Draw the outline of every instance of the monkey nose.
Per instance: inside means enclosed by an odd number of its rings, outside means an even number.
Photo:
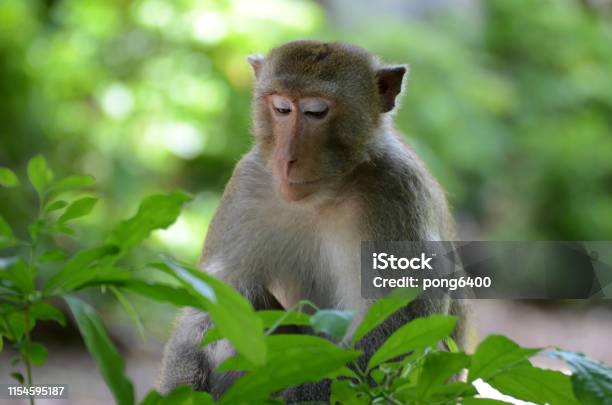
[[[297,160],[298,159],[289,159],[285,161],[285,173],[284,173],[287,178],[289,178],[291,172],[294,168],[296,166]]]

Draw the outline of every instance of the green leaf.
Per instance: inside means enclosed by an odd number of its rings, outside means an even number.
[[[309,382],[318,381],[359,357],[363,353],[353,350],[343,349],[326,340],[315,336],[299,335],[272,335],[267,337],[269,356],[264,366],[256,368],[235,382],[223,396],[220,401],[222,404],[251,403],[257,402],[266,398],[271,394],[283,388]]]
[[[69,221],[89,214],[93,209],[98,200],[97,198],[91,197],[83,197],[73,202],[68,206],[63,214],[59,217],[58,222],[61,224],[65,223]]]
[[[261,319],[264,329],[268,329],[267,334],[270,334],[272,328],[276,329],[281,326],[292,325],[302,325],[306,326],[310,325],[310,315],[301,312],[278,310],[261,310],[256,312],[257,317]],[[208,329],[203,337],[201,344],[203,346],[207,345],[223,338],[220,332],[213,326]]]
[[[506,405],[510,404],[510,403],[499,400],[485,398],[467,397],[469,398],[464,398],[461,402],[462,405]]]
[[[310,315],[301,312],[277,310],[261,310],[256,312],[257,317],[261,318],[264,329],[268,329],[266,334],[270,334],[272,328],[276,329],[281,326],[290,325],[310,325]],[[206,332],[201,341],[201,346],[205,346],[210,344],[223,338],[220,332],[212,325]]]
[[[66,260],[68,256],[67,255],[63,250],[59,249],[55,249],[44,252],[38,259],[38,263],[46,263],[55,262],[59,261]]]
[[[10,226],[0,214],[0,249],[8,247],[13,246],[15,242],[15,239],[12,230]]]
[[[274,326],[297,325],[310,325],[310,315],[300,312],[293,311],[273,310],[259,310],[256,314],[262,321],[264,328],[269,328]]]
[[[135,216],[120,223],[111,234],[109,241],[110,243],[119,245],[122,249],[122,253],[130,249],[148,237],[153,230],[166,228],[175,222],[181,211],[182,206],[192,198],[186,194],[179,192],[174,193],[153,195],[148,197],[143,200]]]
[[[468,381],[472,382],[479,378],[486,380],[498,372],[519,365],[529,358],[541,351],[541,349],[523,348],[506,337],[498,335],[490,335],[485,340],[480,343],[475,352],[472,359],[472,363],[469,369]]]
[[[54,229],[55,231],[71,236],[75,236],[75,234],[76,234],[74,230],[68,226],[63,224],[58,224]]]
[[[252,363],[247,360],[244,356],[240,355],[236,355],[228,358],[224,360],[219,364],[215,370],[216,372],[237,371],[243,371],[252,370],[256,368]]]
[[[14,372],[9,375],[19,383],[22,384],[24,384],[25,380],[22,374],[18,372]]]
[[[199,307],[200,303],[187,289],[158,283],[152,283],[140,280],[131,280],[124,283],[119,284],[122,288],[154,300],[162,302],[167,302],[179,307],[187,306],[192,307]]]
[[[452,382],[432,387],[429,393],[430,402],[443,402],[443,400],[452,400],[456,401],[459,397],[468,397],[478,395],[478,392],[473,385],[463,382]]]
[[[394,332],[378,350],[374,354],[370,359],[368,366],[369,369],[385,361],[401,355],[407,354],[413,350],[435,345],[442,339],[450,335],[455,327],[457,319],[453,316],[439,315],[431,315],[430,317],[418,318],[404,325]]]
[[[355,315],[355,311],[339,310],[320,310],[310,318],[310,324],[316,333],[324,333],[339,339],[344,337]]]
[[[65,208],[67,205],[68,207],[68,202],[63,200],[57,200],[48,205],[45,209],[45,212],[48,213]]]
[[[0,236],[2,236],[8,239],[13,239],[13,233],[11,228],[2,216],[0,214]]]
[[[0,334],[0,352],[2,352],[3,348],[3,336],[4,335]]]
[[[348,380],[332,380],[330,402],[330,404],[353,405],[364,405],[371,404],[371,399],[365,394],[356,390]]]
[[[285,351],[292,348],[291,345],[299,345],[296,347],[311,347],[320,346],[325,349],[329,348],[330,341],[320,338],[307,335],[287,335],[280,334],[268,336],[266,339],[268,354],[267,364],[278,361],[278,358],[284,356]],[[228,358],[217,366],[216,372],[224,372],[233,370],[238,371],[251,371],[259,368],[241,354],[236,355]],[[355,377],[351,370],[346,367],[342,367],[335,370],[330,374],[323,376],[328,378],[332,375],[337,376],[341,375],[346,376]]]
[[[612,368],[588,358],[582,354],[568,351],[558,350],[546,354],[552,357],[560,359],[567,363],[573,371],[571,378],[574,393],[577,399],[581,404],[590,405],[601,404],[612,403]]]
[[[339,377],[343,377],[352,378],[356,380],[359,380],[359,376],[352,370],[349,368],[345,366],[326,375],[326,378],[335,379]]]
[[[218,303],[218,299],[214,289],[210,282],[212,278],[197,270],[183,264],[174,263],[170,258],[165,258],[166,263],[160,264],[154,264],[153,266],[173,276],[186,288],[205,303],[204,309],[208,310],[208,304],[213,304]]]
[[[215,403],[209,393],[198,391],[193,391],[189,386],[180,386],[164,397],[156,391],[151,391],[146,397],[140,405],[173,405],[177,404],[184,405],[211,405]]]
[[[257,316],[250,302],[229,286],[215,278],[203,272],[175,262],[168,258],[165,263],[156,267],[173,275],[190,291],[202,301],[200,308],[207,310],[215,325],[222,335],[230,341],[235,349],[255,364],[260,365],[266,361],[266,348],[262,322]]]
[[[15,187],[19,185],[19,181],[17,177],[13,171],[9,169],[4,167],[0,167],[0,185],[6,187]]]
[[[60,271],[48,281],[44,288],[45,294],[54,294],[60,290],[69,291],[95,278],[99,271],[92,269],[92,265],[106,258],[116,255],[119,251],[118,246],[108,245],[94,248],[81,251],[71,258]]]
[[[22,293],[26,294],[31,292],[35,289],[34,282],[34,274],[31,268],[22,260],[18,259],[9,266],[4,272],[5,278],[11,281]]]
[[[206,346],[210,344],[219,340],[223,339],[223,337],[219,331],[220,330],[216,329],[213,325],[213,327],[208,328],[202,339],[201,344],[202,347]]]
[[[569,377],[560,372],[551,370],[547,370],[534,367],[525,361],[521,366],[515,367],[492,378],[488,383],[503,394],[511,396],[515,398],[540,404],[548,403],[558,405],[579,405],[572,391],[572,385]]]
[[[136,326],[139,333],[144,342],[146,339],[144,331],[144,327],[141,320],[139,315],[135,309],[126,297],[115,287],[111,285],[109,288],[118,301]]]
[[[41,198],[44,194],[46,188],[53,179],[53,173],[48,167],[47,163],[45,159],[42,155],[38,155],[29,161],[27,169],[28,175],[30,182]]]
[[[292,348],[292,345],[297,345],[294,347],[319,347],[327,350],[331,346],[337,347],[326,339],[315,336],[305,335],[290,335],[278,334],[272,335],[266,337],[266,344],[268,355],[267,364],[278,361],[278,358],[284,356],[285,351]],[[219,365],[217,371],[240,370],[253,370],[259,367],[252,363],[241,354],[238,354],[229,358]]]
[[[26,327],[25,326],[25,317],[23,312],[14,311],[5,316],[8,323],[9,329],[12,333],[16,341],[21,340],[24,335]],[[30,322],[30,330],[33,326],[34,322]]]
[[[85,280],[82,280],[75,284],[70,285],[72,290],[78,290],[90,287],[95,287],[115,285],[118,286],[133,279],[133,273],[129,270],[102,263],[91,268],[91,274],[89,274]]]
[[[59,323],[60,325],[65,326],[66,323],[64,314],[57,308],[50,304],[42,302],[38,302],[30,307],[30,314],[33,319],[38,320],[53,320]]]
[[[56,194],[67,191],[81,189],[91,187],[95,185],[95,178],[91,176],[87,175],[73,175],[60,180],[51,185],[49,189],[49,193]]]
[[[417,395],[419,399],[424,401],[430,399],[432,390],[437,386],[444,384],[451,377],[457,374],[463,369],[467,367],[470,363],[470,356],[463,353],[433,352],[426,357],[418,383]]]
[[[97,365],[99,370],[111,391],[117,403],[121,405],[134,404],[134,394],[133,387],[131,383],[124,373],[124,363],[121,356],[110,339],[100,319],[93,308],[81,300],[74,297],[64,297],[75,318],[81,334],[89,351]]]
[[[352,342],[356,343],[360,340],[367,334],[387,319],[388,317],[401,308],[406,306],[422,291],[418,289],[403,289],[405,296],[400,296],[399,293],[392,293],[390,297],[380,299],[372,304],[358,327],[352,337]]]
[[[47,359],[48,353],[46,348],[42,344],[34,342],[23,342],[20,348],[20,352],[30,359],[31,363],[36,366],[40,367],[44,365]]]
[[[385,376],[385,373],[381,370],[378,367],[370,372],[370,376],[378,386],[381,382]]]
[[[455,340],[451,337],[450,336],[444,339],[444,341],[445,345],[451,353],[458,353],[461,351],[458,346],[458,345]]]
[[[28,231],[32,242],[36,242],[41,234],[45,228],[45,224],[44,220],[40,219],[39,219],[31,223],[28,227]]]

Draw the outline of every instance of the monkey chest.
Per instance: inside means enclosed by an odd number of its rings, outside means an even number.
[[[285,256],[276,278],[272,279],[271,288],[274,294],[286,308],[290,307],[300,300],[307,299],[312,301],[319,306],[327,308],[341,308],[360,309],[364,303],[360,293],[360,236],[350,227],[321,226],[308,233],[305,232],[290,239],[299,242],[293,246],[287,246],[287,240],[279,242],[278,247],[282,247]]]

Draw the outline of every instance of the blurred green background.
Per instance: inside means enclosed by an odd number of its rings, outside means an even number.
[[[395,122],[447,190],[463,239],[612,240],[612,7],[610,1],[568,0],[385,0],[381,1],[181,0],[0,0],[0,165],[15,169],[23,180],[28,158],[44,153],[58,177],[78,173],[95,175],[101,200],[74,240],[66,238],[65,245],[99,241],[115,222],[132,214],[141,198],[155,191],[185,189],[196,197],[173,227],[158,233],[147,244],[153,252],[166,251],[185,261],[196,261],[211,217],[235,162],[250,148],[249,115],[252,75],[245,57],[298,38],[347,41],[364,47],[390,62],[409,63],[412,71]],[[610,346],[603,339],[612,326],[602,322],[610,313],[568,315],[489,303],[481,307],[481,334],[503,331],[527,346],[561,345],[606,361]],[[162,343],[168,335],[173,311],[135,298],[136,307],[142,310],[149,340],[142,343],[126,315],[108,304],[104,319],[128,356],[128,368],[141,394],[153,386]],[[81,394],[90,401],[99,389],[102,404],[109,396],[91,364],[79,345],[79,354],[50,355],[48,378],[83,379]],[[19,233],[26,233],[27,222],[37,203],[33,192],[26,196],[20,189],[0,188],[0,212]],[[58,344],[67,350],[69,337],[59,334]],[[54,330],[46,328],[42,340],[52,342]],[[80,364],[71,375],[64,364]]]
[[[367,48],[389,62],[410,63],[410,78],[396,122],[447,190],[458,219],[462,238],[497,239],[609,239],[612,234],[612,26],[608,7],[572,0],[531,1],[527,0],[374,2],[246,0],[225,1],[1,0],[0,13],[0,164],[22,171],[28,158],[42,152],[59,174],[86,173],[96,176],[104,200],[84,237],[94,239],[110,223],[129,214],[139,199],[154,190],[183,188],[198,196],[174,227],[156,235],[156,243],[186,260],[196,260],[208,222],[233,166],[250,145],[249,110],[252,76],[245,57],[297,38],[349,41]],[[2,190],[0,208],[17,225],[25,221],[28,208],[22,197]]]

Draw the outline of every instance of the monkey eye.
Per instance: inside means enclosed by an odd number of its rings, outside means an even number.
[[[323,99],[319,98],[305,98],[300,103],[300,109],[306,116],[317,119],[321,119],[325,117],[329,111],[329,107],[327,102]]]
[[[277,95],[274,95],[271,97],[273,109],[279,114],[282,115],[288,115],[292,110],[292,105],[290,101],[282,97]]]

